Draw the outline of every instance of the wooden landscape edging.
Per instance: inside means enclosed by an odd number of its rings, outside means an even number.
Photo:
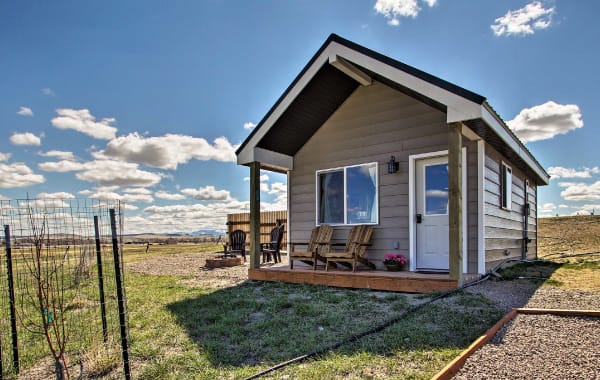
[[[592,310],[547,309],[529,308],[515,308],[508,313],[485,333],[477,339],[465,350],[435,375],[432,379],[437,380],[446,380],[450,379],[459,372],[468,358],[476,351],[491,340],[501,328],[519,314],[534,315],[580,316],[596,317],[600,317],[600,311]]]

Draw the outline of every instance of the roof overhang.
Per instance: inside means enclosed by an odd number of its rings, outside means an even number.
[[[261,166],[283,172],[293,169],[295,153],[357,87],[370,85],[375,79],[445,112],[447,123],[463,122],[479,136],[500,151],[524,165],[523,170],[536,176],[539,184],[548,184],[550,176],[487,103],[484,97],[335,35],[331,35],[236,152],[238,164],[246,165],[252,162],[261,162]]]

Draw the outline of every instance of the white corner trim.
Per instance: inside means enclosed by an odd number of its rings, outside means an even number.
[[[467,155],[467,148],[462,146],[462,227],[463,235],[462,239],[463,245],[463,273],[467,273],[468,269],[468,207],[467,209],[468,203],[467,172],[468,168]]]
[[[477,261],[478,265],[478,274],[485,274],[486,270],[485,261],[485,217],[484,213],[485,199],[485,143],[482,139],[477,142],[477,155],[478,159],[477,170],[478,192],[478,216],[477,218],[478,222],[477,245],[478,257]]]
[[[287,206],[286,204],[287,216],[286,237],[288,258],[290,257],[291,251],[291,217],[292,213],[290,212],[291,200],[291,186],[289,186],[291,178],[291,174],[289,170],[286,175],[287,179]],[[292,264],[288,259],[288,266]]]

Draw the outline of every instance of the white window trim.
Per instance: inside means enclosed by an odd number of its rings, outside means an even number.
[[[378,225],[380,220],[379,190],[379,167],[378,162],[367,162],[369,163],[364,163],[339,167],[320,170],[315,171],[315,222],[317,227],[321,225],[319,218],[320,201],[319,186],[319,174],[339,171],[343,171],[344,177],[344,223],[326,223],[332,226],[349,226],[366,224],[369,225]],[[346,170],[349,168],[365,166],[367,165],[375,165],[376,172],[375,201],[378,203],[376,208],[377,212],[376,221],[368,223],[347,223],[347,181]]]
[[[512,167],[504,161],[501,162],[500,177],[500,207],[505,210],[512,211],[512,202],[513,180],[513,174]],[[504,173],[510,173],[510,181],[506,180],[509,178]]]

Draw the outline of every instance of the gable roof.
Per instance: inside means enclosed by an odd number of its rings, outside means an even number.
[[[378,81],[419,100],[445,113],[448,123],[460,121],[527,173],[534,176],[539,184],[548,184],[549,176],[539,163],[487,102],[485,97],[336,35],[332,34],[320,48],[238,149],[236,153],[238,164],[248,164],[257,160],[265,168],[277,171],[293,170],[293,157],[318,129],[361,84],[366,85],[373,81]]]

